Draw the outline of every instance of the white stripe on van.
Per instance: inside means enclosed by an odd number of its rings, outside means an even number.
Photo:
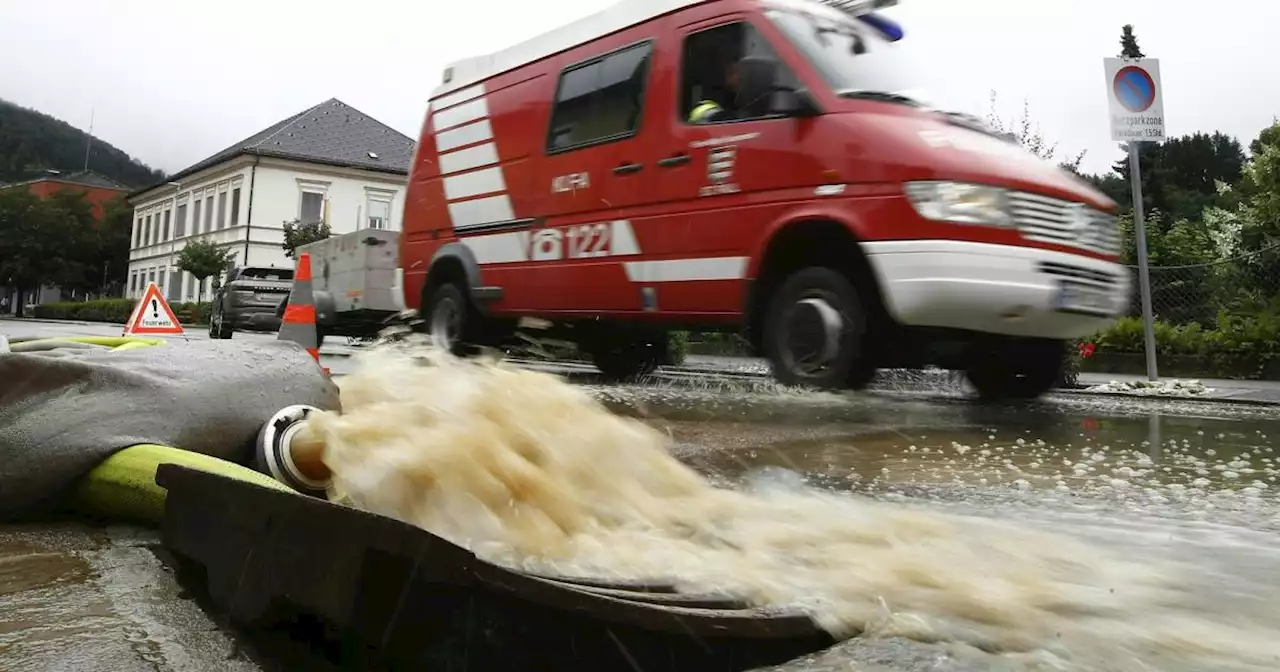
[[[454,229],[459,231],[497,222],[503,222],[510,221],[515,219],[509,197],[504,194],[475,200],[449,203],[448,208]]]
[[[435,111],[433,121],[435,129],[447,129],[479,119],[489,117],[486,98],[479,98],[448,109]]]
[[[448,153],[441,153],[439,157],[440,173],[446,175],[484,166],[497,164],[499,159],[495,143],[487,143]]]
[[[485,85],[482,83],[442,96],[431,103],[438,109],[448,108],[458,104],[472,100],[485,94]]]
[[[505,193],[506,189],[501,168],[493,167],[465,173],[457,174],[443,178],[444,191],[447,200],[451,201],[487,194]]]
[[[530,235],[528,231],[523,232],[512,232],[464,237],[459,239],[474,255],[478,264],[483,265],[523,262],[529,261],[529,247]]]
[[[447,152],[462,146],[493,139],[493,134],[490,122],[487,119],[443,132],[436,133],[435,138],[437,152]]]
[[[629,281],[640,283],[652,283],[719,280],[737,280],[745,278],[748,257],[716,257],[714,258],[695,258],[652,261],[628,262],[624,264]]]

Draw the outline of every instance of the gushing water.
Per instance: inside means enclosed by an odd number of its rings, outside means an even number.
[[[517,568],[582,576],[674,580],[686,591],[732,593],[759,605],[800,607],[835,635],[891,636],[971,645],[1030,669],[1133,670],[1273,670],[1280,667],[1280,646],[1271,632],[1250,624],[1223,624],[1193,609],[1182,588],[1189,568],[1157,558],[1120,557],[1085,541],[1009,521],[811,490],[794,479],[764,476],[736,489],[718,487],[668,453],[668,436],[642,422],[612,414],[587,391],[548,375],[491,363],[459,360],[417,344],[379,347],[359,358],[356,371],[340,380],[343,413],[312,414],[307,429],[325,444],[324,461],[335,473],[336,488],[358,507],[409,522],[471,549],[483,558]]]

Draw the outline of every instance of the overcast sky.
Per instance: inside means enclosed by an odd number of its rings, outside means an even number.
[[[94,134],[155,167],[174,172],[322,100],[335,97],[416,138],[429,94],[449,61],[496,50],[607,6],[613,0],[363,0],[356,1],[222,0],[211,3],[167,0],[0,1],[0,97],[50,114],[85,129],[95,109]],[[918,66],[919,81],[937,101],[984,114],[991,89],[997,91],[1003,118],[1016,117],[1025,98],[1043,132],[1068,154],[1087,149],[1085,169],[1102,171],[1121,154],[1109,139],[1102,57],[1116,55],[1121,24],[1134,23],[1143,51],[1161,60],[1166,118],[1170,135],[1223,129],[1246,144],[1280,112],[1280,41],[1273,33],[1280,20],[1280,1],[1222,0],[1209,4],[1190,0],[906,0],[888,13],[902,22],[908,36],[901,47]]]

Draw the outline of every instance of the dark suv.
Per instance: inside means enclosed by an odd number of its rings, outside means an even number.
[[[280,319],[275,308],[289,295],[294,275],[293,269],[268,267],[237,267],[229,271],[225,281],[214,293],[209,334],[212,339],[230,339],[236,330],[250,330],[271,331],[279,328]]]

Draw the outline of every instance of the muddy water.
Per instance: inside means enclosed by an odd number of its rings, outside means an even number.
[[[0,525],[0,671],[15,672],[58,670],[93,672],[255,672],[261,668],[242,655],[231,634],[212,623],[184,593],[149,547],[158,543],[156,534],[123,528],[101,528],[68,523]]]
[[[761,604],[800,607],[837,635],[865,635],[793,668],[846,669],[855,661],[892,664],[894,669],[1270,670],[1280,667],[1275,590],[1277,515],[1274,460],[1265,436],[1280,425],[1072,417],[1033,408],[983,410],[790,394],[766,404],[733,398],[714,404],[682,404],[678,394],[659,392],[647,399],[603,394],[614,409],[648,417],[645,423],[610,413],[592,395],[544,375],[432,358],[425,367],[402,355],[384,351],[364,358],[358,371],[342,380],[344,415],[313,415],[311,430],[326,441],[326,460],[357,505],[420,525],[498,562],[531,569],[640,578],[669,575],[690,590],[732,592]]]

